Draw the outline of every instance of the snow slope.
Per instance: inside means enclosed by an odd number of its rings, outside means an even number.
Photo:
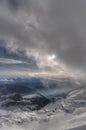
[[[44,107],[39,110],[31,111],[24,110],[20,107],[12,106],[10,107],[1,107],[0,110],[0,130],[45,130],[70,130],[68,129],[74,130],[78,130],[74,128],[80,127],[79,128],[79,130],[80,130],[85,127],[83,126],[86,125],[86,86],[83,86],[70,92],[65,98],[61,97],[57,97]],[[16,109],[14,108],[16,107]]]

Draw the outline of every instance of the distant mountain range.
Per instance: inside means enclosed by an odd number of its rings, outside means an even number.
[[[73,80],[65,79],[60,79],[56,80],[52,79],[52,80],[42,78],[38,78],[32,77],[34,78],[11,78],[6,80],[6,79],[1,81],[0,84],[0,101],[1,106],[5,107],[9,107],[14,106],[18,107],[22,106],[24,109],[27,108],[30,110],[36,110],[41,108],[45,106],[51,102],[56,102],[54,101],[58,98],[59,99],[63,98],[64,100],[67,96],[69,91],[78,87],[80,87]]]

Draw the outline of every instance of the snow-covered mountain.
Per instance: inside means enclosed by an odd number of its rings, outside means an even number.
[[[86,85],[83,85],[76,83],[77,86],[76,87],[74,86],[71,90],[70,88],[68,92],[64,97],[64,94],[52,96],[50,98],[43,93],[44,90],[46,91],[47,89],[49,90],[49,86],[47,86],[48,88],[45,87],[46,89],[38,89],[41,91],[37,91],[37,93],[26,94],[18,93],[12,93],[5,95],[1,95],[0,98],[0,130],[5,130],[9,129],[13,130],[17,129],[18,130],[44,130],[42,129],[49,130],[65,130],[81,126],[85,125],[86,117]],[[59,83],[61,86],[61,79]],[[60,86],[59,86],[57,90],[59,90]],[[5,86],[6,88],[6,83]],[[69,88],[71,87],[70,85]]]

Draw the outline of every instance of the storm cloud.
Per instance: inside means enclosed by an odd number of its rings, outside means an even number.
[[[2,37],[5,39],[9,39],[8,45],[13,40],[18,47],[21,48],[35,49],[39,52],[46,53],[55,53],[57,56],[59,61],[63,63],[69,68],[80,70],[86,70],[86,19],[86,1],[84,0],[70,0],[72,1],[66,0],[17,0],[0,0],[0,37]]]

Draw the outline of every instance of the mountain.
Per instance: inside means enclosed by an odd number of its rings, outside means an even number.
[[[84,126],[86,123],[86,85],[82,83],[78,83],[73,80],[63,79],[53,80],[38,78],[20,79],[22,78],[18,79],[8,79],[8,82],[5,83],[1,82],[0,87],[0,129],[3,130],[9,129],[16,130],[14,129],[23,130],[33,130],[43,130],[44,128],[47,130],[56,130],[57,127],[60,130],[74,129],[76,127]],[[64,93],[63,89],[67,90],[66,89],[66,87],[68,91],[65,91],[68,93]],[[51,90],[55,90],[57,94],[56,94]],[[52,92],[51,94],[49,93]]]
[[[1,79],[0,82],[0,95],[6,95],[16,93],[22,94],[22,95],[34,93],[39,93],[47,97],[48,98],[52,98],[56,96],[63,95],[67,94],[69,91],[75,89],[73,88],[78,88],[80,86],[80,82],[78,85],[77,82],[75,80],[71,80],[66,78],[66,79],[61,78],[56,80],[54,79],[48,79],[42,78],[31,77],[27,78],[15,78]]]
[[[21,96],[21,95],[17,93],[9,96],[1,96],[0,99],[0,103],[2,108],[7,108],[14,107],[14,109],[16,109],[20,108],[22,110],[32,111],[41,109],[42,108],[48,104],[49,102],[50,104],[50,100],[45,97],[41,95],[34,95],[26,97]]]

